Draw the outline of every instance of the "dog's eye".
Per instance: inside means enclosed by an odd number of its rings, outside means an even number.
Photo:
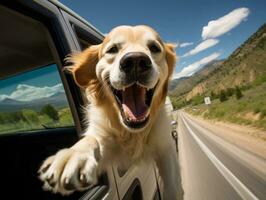
[[[157,53],[161,52],[161,48],[155,43],[150,43],[148,46],[149,50],[153,53]]]
[[[114,46],[110,48],[106,53],[113,54],[118,53],[118,47],[116,46]]]

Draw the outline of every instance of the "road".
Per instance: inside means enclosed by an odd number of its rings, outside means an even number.
[[[266,200],[266,160],[256,155],[230,143],[214,134],[215,130],[211,130],[200,123],[193,117],[181,111],[177,113],[178,117],[179,151],[181,169],[184,192],[185,192],[184,200],[232,200],[245,199],[249,200],[256,199]]]

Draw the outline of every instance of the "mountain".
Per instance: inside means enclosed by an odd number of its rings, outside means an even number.
[[[180,77],[182,78],[174,79],[172,80],[169,85],[169,90],[170,92],[174,90],[174,88],[175,90],[177,86],[181,84],[179,83],[181,83],[185,80],[190,78],[188,77]]]
[[[42,98],[38,99],[35,99],[31,101],[20,101],[9,98],[6,98],[0,101],[0,111],[3,112],[10,112],[19,111],[23,109],[32,109],[38,111],[45,105],[50,104],[54,106],[56,108],[62,108],[67,106],[68,104],[65,93],[61,92],[59,92],[49,97]]]
[[[11,105],[18,105],[23,104],[23,102],[15,100],[11,98],[4,98],[1,102],[0,100],[1,105],[8,105],[6,106]]]
[[[61,92],[59,92],[49,97],[35,100],[32,101],[33,104],[38,105],[43,105],[50,104],[58,108],[64,107],[68,104],[67,101],[65,93]]]
[[[237,86],[244,86],[249,84],[255,81],[259,81],[261,79],[265,79],[266,75],[266,24],[264,24],[246,41],[229,56],[223,63],[220,67],[213,71],[213,73],[194,87],[187,95],[186,100],[190,99],[196,95],[212,91],[216,93],[223,89],[230,88]]]
[[[237,86],[246,86],[257,82],[266,81],[266,24],[264,24],[249,38],[238,48],[225,60],[221,62],[209,72],[207,71],[207,75],[199,78],[199,72],[195,74],[188,79],[185,80],[185,82],[179,82],[175,90],[170,92],[173,96],[177,96],[183,94],[187,101],[199,94],[210,94],[211,92],[218,93],[220,90],[230,88]],[[186,84],[192,84],[187,88]],[[207,69],[205,66],[202,70]]]
[[[208,77],[214,71],[222,65],[223,61],[224,60],[216,60],[209,63],[204,66],[198,71],[196,73],[189,77],[180,77],[182,78],[172,80],[169,87],[169,91],[171,95],[175,95],[178,96],[186,93],[193,89],[196,85]]]

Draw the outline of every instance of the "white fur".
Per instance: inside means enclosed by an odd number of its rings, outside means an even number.
[[[128,31],[129,27],[121,27],[115,30],[110,33],[111,40],[103,48],[102,56],[96,67],[96,73],[98,78],[103,85],[102,88],[106,95],[106,100],[99,103],[99,99],[91,98],[90,91],[87,91],[88,98],[91,100],[91,105],[86,110],[89,123],[82,139],[69,149],[62,150],[45,161],[39,170],[40,178],[44,183],[44,189],[49,190],[56,193],[69,194],[76,190],[82,190],[86,189],[90,186],[83,187],[81,183],[81,174],[84,174],[87,183],[94,184],[97,182],[97,176],[103,172],[106,168],[114,163],[118,166],[125,167],[141,162],[150,161],[151,159],[155,161],[164,184],[163,197],[166,200],[182,199],[182,190],[178,162],[178,156],[175,150],[175,145],[171,135],[171,130],[170,117],[167,113],[164,106],[164,98],[162,92],[169,73],[165,57],[165,52],[162,52],[157,55],[153,55],[146,49],[147,40],[151,39],[156,40],[155,33],[149,28],[142,26]],[[110,91],[104,83],[104,77],[109,74],[111,82],[118,87],[122,87],[118,83],[121,76],[118,63],[122,56],[131,51],[143,52],[149,56],[153,64],[153,72],[149,83],[149,87],[153,87],[158,82],[153,98],[150,119],[148,123],[144,128],[134,130],[124,125],[115,101]],[[118,55],[105,55],[104,53],[112,41],[119,41],[124,46],[123,51]],[[65,189],[65,182],[71,183],[73,189]],[[139,32],[144,32],[139,36],[131,36]],[[115,35],[120,36],[115,39]],[[161,48],[163,49],[161,42]]]

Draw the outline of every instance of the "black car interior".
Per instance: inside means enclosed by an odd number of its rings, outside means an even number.
[[[36,200],[59,199],[78,199],[84,195],[84,193],[75,193],[67,197],[46,192],[42,190],[42,183],[38,180],[38,176],[37,172],[43,160],[49,156],[54,154],[60,149],[72,146],[79,138],[78,134],[75,127],[67,127],[51,129],[35,130],[24,132],[0,133],[0,155],[1,199],[32,199]],[[39,22],[22,15],[3,6],[0,6],[0,21],[1,25],[0,38],[0,81],[24,72],[29,71],[48,64],[55,63],[54,48],[51,37],[45,26]]]

